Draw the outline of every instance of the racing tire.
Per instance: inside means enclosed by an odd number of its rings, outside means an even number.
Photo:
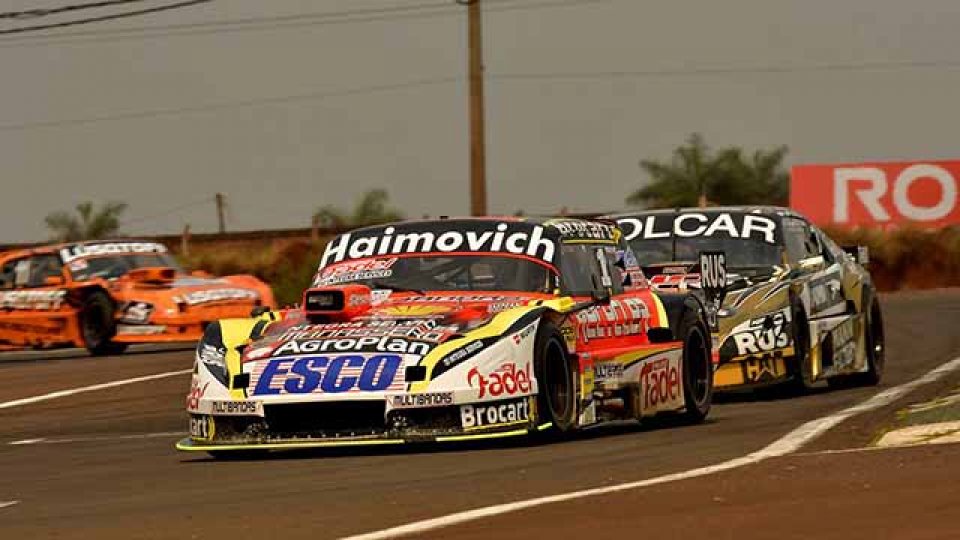
[[[867,372],[855,374],[851,378],[851,382],[856,385],[865,386],[875,386],[881,382],[885,365],[885,342],[882,313],[879,302],[875,296],[871,300],[865,314],[864,336]]]
[[[799,300],[796,296],[791,295],[790,299],[791,309],[791,320],[793,335],[794,354],[792,364],[793,373],[789,383],[790,388],[796,393],[803,394],[812,391],[815,387],[809,363],[810,343],[810,329],[806,314]]]
[[[677,338],[683,341],[682,378],[685,408],[682,417],[686,423],[702,423],[706,418],[711,408],[714,387],[713,382],[712,347],[707,324],[702,313],[692,309],[685,309],[678,326]]]
[[[534,374],[538,383],[537,406],[538,425],[551,424],[548,432],[557,433],[569,432],[576,427],[577,399],[573,365],[567,352],[565,342],[555,324],[543,319],[537,332],[534,350]]]
[[[126,348],[127,344],[115,343],[111,340],[116,334],[116,326],[114,318],[115,307],[114,303],[108,295],[102,291],[94,291],[85,297],[79,316],[79,323],[81,335],[84,345],[92,356],[101,356],[122,353]]]

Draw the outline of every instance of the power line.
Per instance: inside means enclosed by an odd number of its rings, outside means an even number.
[[[141,2],[146,0],[102,0],[104,1],[67,5],[54,8],[37,8],[28,10],[0,12],[0,19],[11,19],[16,20],[37,18],[47,16],[74,11],[99,8]]]
[[[254,31],[269,31],[321,26],[436,18],[462,15],[462,8],[451,0],[440,2],[380,8],[375,8],[329,12],[318,12],[279,16],[256,17],[218,21],[145,26],[122,29],[109,29],[93,31],[79,31],[46,36],[0,40],[0,48],[95,43]],[[542,0],[483,0],[494,5],[484,8],[485,13],[493,13],[618,2],[622,0]]]
[[[735,75],[751,75],[829,72],[883,71],[909,69],[960,68],[960,61],[907,61],[903,62],[871,62],[801,66],[774,66],[644,70],[562,72],[492,73],[486,75],[487,81],[562,80],[603,80]],[[319,100],[341,97],[367,95],[423,87],[443,85],[461,81],[462,77],[450,76],[419,79],[405,82],[359,87],[333,91],[324,91],[173,108],[147,110],[71,119],[0,124],[0,132],[17,131],[159,117],[209,113],[225,110]]]
[[[130,225],[154,220],[180,212],[184,210],[202,205],[208,205],[214,202],[214,197],[205,197],[205,198],[182,204],[154,214],[151,214],[137,218],[122,221],[119,225],[122,227],[126,227]]]
[[[105,38],[88,40],[97,42],[120,40],[252,30],[261,30],[260,26],[252,25],[268,25],[262,29],[282,28],[288,26],[305,26],[398,19],[408,17],[411,13],[421,15],[421,11],[436,9],[451,9],[449,3],[445,1],[401,6],[318,12],[278,16],[253,17],[216,21],[143,26],[139,27],[68,32],[56,35],[41,36],[33,39],[42,42],[46,40],[56,41],[66,38]],[[12,42],[0,41],[4,45],[32,44],[28,39],[21,38]]]
[[[510,73],[494,73],[487,76],[491,79],[500,80],[596,80],[642,78],[735,75],[789,74],[794,73],[833,72],[878,71],[909,69],[946,68],[960,67],[960,61],[943,60],[939,61],[866,62],[826,64],[804,66],[800,65],[740,67],[674,68],[654,70],[590,71]]]
[[[405,82],[352,88],[335,91],[317,92],[243,100],[239,101],[190,106],[175,108],[149,110],[81,118],[9,124],[0,124],[0,132],[79,125],[104,122],[213,112],[223,110],[256,106],[280,104],[302,101],[320,100],[339,97],[373,94],[414,88],[447,84],[460,81],[462,77],[438,77],[421,79]]]
[[[213,0],[187,0],[179,2],[132,11],[127,11],[113,14],[61,22],[0,30],[0,35],[7,35],[16,34],[82,25],[139,16],[166,11],[188,7],[199,4],[211,2]]]

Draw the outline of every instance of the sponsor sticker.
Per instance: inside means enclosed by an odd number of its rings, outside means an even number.
[[[596,306],[578,311],[575,316],[581,341],[587,342],[593,339],[634,335],[644,333],[649,320],[649,311],[645,303],[637,298],[613,299],[609,304]]]
[[[598,363],[594,364],[595,381],[600,382],[610,380],[618,380],[623,378],[624,374],[624,367],[623,363],[608,362],[604,363]]]
[[[176,296],[173,299],[175,303],[183,303],[189,305],[197,305],[216,302],[242,300],[255,300],[259,299],[259,294],[255,291],[250,289],[230,288],[217,289],[196,291]]]
[[[387,404],[389,409],[399,409],[422,408],[448,406],[454,404],[454,396],[453,392],[427,392],[429,393],[411,394],[399,394],[387,396]]]
[[[711,213],[689,212],[677,214],[660,214],[618,219],[617,223],[624,233],[625,240],[630,241],[639,238],[647,240],[673,238],[671,237],[686,238],[712,237],[755,240],[775,245],[778,243],[780,233],[776,221],[766,216],[748,213]]]
[[[330,352],[355,352],[366,351],[389,352],[401,354],[413,354],[422,356],[427,354],[432,348],[429,343],[394,337],[361,337],[355,338],[321,339],[297,341],[288,341],[279,346],[272,354],[276,356]]]
[[[191,415],[189,422],[189,431],[191,438],[203,441],[208,441],[213,439],[215,434],[215,425],[213,417],[205,415]]]
[[[206,390],[209,385],[209,382],[200,387],[198,379],[194,378],[191,384],[191,388],[185,399],[185,404],[187,411],[194,412],[199,411],[199,403],[205,393]]]
[[[369,392],[403,389],[403,376],[398,374],[403,364],[401,356],[393,354],[382,354],[372,355],[352,354],[337,356],[310,356],[295,358],[277,358],[258,363],[255,367],[252,378],[255,382],[252,396],[291,394]]]
[[[467,372],[467,382],[470,387],[479,389],[478,398],[523,395],[529,394],[532,388],[530,369],[530,362],[519,368],[515,361],[502,364],[492,372],[484,374],[476,367]]]
[[[476,222],[477,230],[455,230],[445,229],[435,224],[424,227],[408,226],[399,230],[393,226],[388,226],[363,236],[352,233],[343,234],[329,243],[325,249],[320,265],[321,269],[340,261],[395,255],[425,253],[471,252],[506,253],[519,254],[538,258],[548,263],[553,263],[556,248],[554,242],[544,236],[545,227],[523,223],[498,223]]]
[[[145,302],[130,301],[122,309],[121,322],[136,324],[142,324],[147,323],[154,309],[152,304]]]
[[[458,327],[453,325],[441,326],[436,320],[430,319],[408,321],[388,320],[368,320],[337,323],[302,325],[290,328],[279,337],[279,341],[298,340],[326,340],[338,338],[393,337],[433,343],[439,343],[458,331]]]
[[[167,253],[166,247],[162,244],[150,242],[115,242],[113,243],[85,244],[77,245],[61,249],[60,253],[64,263],[70,263],[75,260],[90,257],[121,254],[154,253]]]
[[[163,334],[168,328],[164,325],[141,325],[119,324],[116,327],[116,333],[119,335],[152,335]]]
[[[67,290],[47,290],[45,291],[14,291],[0,292],[0,309],[17,310],[35,310],[42,311],[59,309],[65,300]]]
[[[645,412],[677,409],[683,405],[683,391],[681,387],[681,357],[662,357],[644,363],[640,371],[642,410]]]
[[[460,406],[461,424],[465,430],[528,422],[531,417],[530,399],[520,399],[480,405],[469,404]]]
[[[218,400],[211,402],[211,412],[216,415],[237,416],[263,416],[263,412],[261,403],[256,401],[244,401]]]

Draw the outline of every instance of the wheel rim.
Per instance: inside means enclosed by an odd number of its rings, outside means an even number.
[[[709,362],[705,350],[705,342],[702,333],[695,327],[688,336],[685,354],[689,386],[695,402],[699,405],[703,404],[709,396],[710,386],[710,375]]]
[[[569,413],[571,390],[569,372],[566,357],[556,341],[551,341],[547,346],[546,352],[547,362],[545,362],[545,375],[546,395],[551,414],[554,419],[565,419]]]

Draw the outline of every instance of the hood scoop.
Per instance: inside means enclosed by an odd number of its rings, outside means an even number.
[[[137,268],[130,271],[124,276],[126,280],[136,283],[165,285],[175,281],[177,272],[173,267],[145,267],[143,268]]]
[[[302,306],[305,316],[311,323],[338,322],[347,321],[364,314],[370,310],[372,303],[371,288],[361,285],[350,285],[337,287],[319,287],[307,289],[304,293]]]

